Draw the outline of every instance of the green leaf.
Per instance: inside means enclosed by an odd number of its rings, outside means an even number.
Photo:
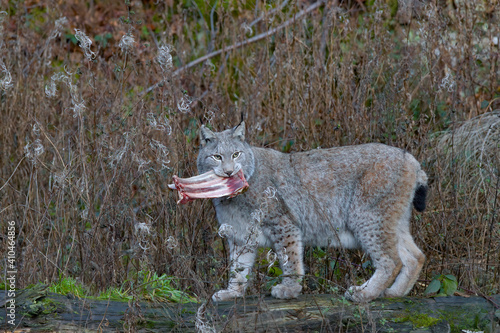
[[[457,280],[455,276],[450,274],[446,275],[445,274],[445,278],[452,281],[457,282]]]
[[[424,295],[427,295],[435,293],[439,291],[441,287],[441,283],[439,280],[435,279],[431,281],[428,286],[424,292]]]
[[[318,247],[317,248],[313,250],[313,256],[317,258],[322,258],[326,256],[327,255],[327,251],[326,253],[322,248]]]
[[[78,41],[76,38],[74,34],[65,34],[65,38],[68,40],[70,40],[73,44],[77,45]]]
[[[482,109],[486,108],[489,104],[489,101],[485,100],[481,102],[481,107],[480,105],[481,109]]]
[[[457,290],[458,284],[456,280],[452,280],[446,277],[443,279],[442,286],[442,290],[445,294],[449,296],[453,295],[456,290]]]
[[[271,267],[268,274],[271,275],[269,276],[277,277],[283,274],[283,271],[278,267],[273,267],[275,266]]]
[[[365,269],[373,267],[372,264],[371,260],[369,260],[367,261],[363,263],[362,262],[362,267]]]

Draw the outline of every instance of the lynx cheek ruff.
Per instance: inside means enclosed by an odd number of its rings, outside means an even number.
[[[217,198],[227,196],[230,198],[237,196],[247,190],[249,186],[241,169],[236,175],[229,177],[221,177],[215,174],[213,170],[212,170],[203,174],[188,178],[180,178],[174,174],[173,178],[174,184],[169,184],[168,187],[173,190],[177,190],[179,195],[179,199],[176,204],[184,204],[196,199],[211,198]]]

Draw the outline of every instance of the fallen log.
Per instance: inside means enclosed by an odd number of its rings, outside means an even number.
[[[64,296],[48,292],[44,286],[39,285],[34,288],[18,291],[16,297],[15,326],[8,323],[5,292],[0,292],[0,307],[4,307],[0,313],[1,331],[11,331],[15,329],[27,329],[31,332],[41,331],[74,332],[120,332],[124,331],[137,332],[246,332],[429,332],[500,332],[500,295],[492,296],[487,299],[480,297],[462,297],[458,296],[429,298],[408,297],[395,299],[381,299],[362,305],[354,304],[333,295],[303,295],[293,300],[279,300],[266,296],[251,296],[231,302],[186,303],[123,302],[78,298],[70,295]]]

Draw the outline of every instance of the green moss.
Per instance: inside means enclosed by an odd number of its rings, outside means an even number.
[[[42,307],[42,314],[45,315],[53,314],[53,313],[57,312],[58,308],[63,308],[63,306],[61,303],[49,298],[45,298],[41,301]]]
[[[450,324],[451,332],[455,333],[459,333],[463,331],[463,330],[482,331],[488,332],[488,321],[487,316],[488,312],[484,310],[479,311],[471,309],[468,309],[463,311],[448,312],[443,315],[443,319],[445,319]],[[460,324],[455,324],[460,321]]]
[[[416,311],[407,310],[406,314],[392,320],[396,323],[411,322],[414,328],[424,328],[432,326],[443,320],[450,324],[451,332],[458,333],[465,329],[472,330],[478,330],[487,332],[487,311],[468,308],[461,311],[454,308],[453,311],[449,311],[445,310],[434,313],[431,315],[424,313],[419,313]]]
[[[395,319],[393,321],[397,323],[407,322],[411,322],[415,328],[422,328],[429,327],[434,325],[441,320],[442,320],[442,318],[438,318],[432,317],[427,314],[423,313],[409,313],[405,315]]]
[[[27,301],[21,305],[21,311],[20,311],[22,315],[30,318],[35,317],[42,315],[44,316],[57,315],[58,310],[65,307],[62,304],[49,298],[45,298],[40,300]]]
[[[404,297],[395,297],[393,298],[384,298],[382,303],[379,304],[380,307],[384,308],[389,305],[403,302],[407,304],[412,304],[413,302],[412,300]],[[379,302],[375,303],[374,304],[374,305],[378,303]]]
[[[426,314],[416,314],[410,317],[409,318],[409,319],[415,327],[428,327],[433,325],[440,321],[440,319],[432,317]]]

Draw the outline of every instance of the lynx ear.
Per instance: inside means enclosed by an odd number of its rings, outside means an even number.
[[[215,140],[215,136],[214,132],[213,132],[204,125],[203,124],[200,128],[200,142],[202,147],[203,147],[208,143],[211,141]]]
[[[242,141],[245,141],[245,122],[242,120],[239,125],[234,128],[233,132],[233,136],[234,138],[238,138]]]

